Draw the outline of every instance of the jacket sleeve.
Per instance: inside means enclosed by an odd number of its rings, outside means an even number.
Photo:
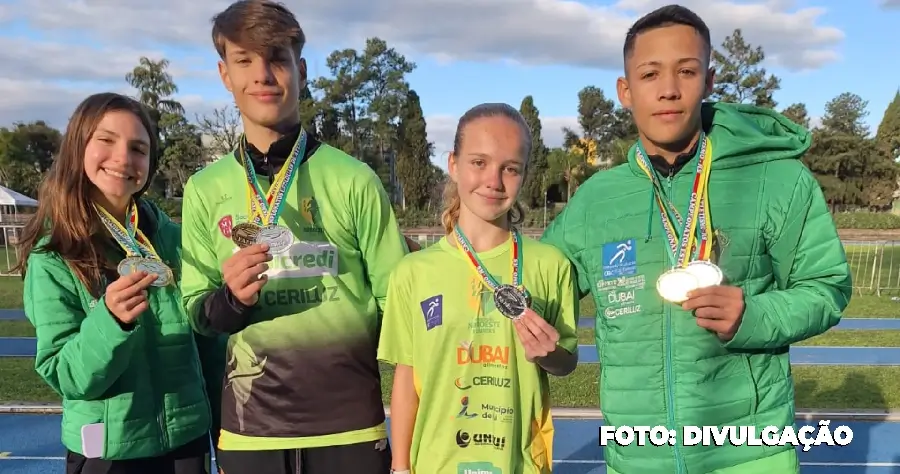
[[[388,282],[392,271],[400,260],[408,253],[408,248],[396,218],[389,198],[378,176],[373,171],[351,198],[351,202],[359,247],[367,276],[379,309],[383,312],[387,296]]]
[[[35,328],[37,344],[35,370],[49,386],[67,400],[91,400],[99,398],[109,389],[126,370],[130,363],[131,352],[142,328],[140,320],[129,330],[124,329],[106,307],[105,299],[101,297],[89,312],[85,312],[79,296],[77,279],[63,262],[48,254],[34,253],[30,257],[24,281],[24,303],[26,316]]]
[[[217,256],[206,225],[209,221],[209,214],[193,180],[189,179],[185,186],[182,207],[182,273],[181,286],[183,306],[194,330],[206,336],[214,336],[221,333],[236,333],[246,325],[246,314],[252,309],[237,302],[224,284],[218,262]]]
[[[573,279],[577,284],[577,294],[580,299],[590,294],[592,288],[588,276],[588,272],[580,258],[582,250],[581,246],[582,238],[585,232],[584,222],[579,222],[579,196],[576,192],[570,201],[544,231],[540,241],[553,246],[562,252],[574,266],[575,274]]]
[[[844,250],[822,192],[814,176],[804,166],[788,207],[775,211],[784,213],[782,228],[774,230],[775,238],[768,250],[771,258],[776,289],[756,295],[745,296],[745,308],[740,328],[726,347],[736,349],[770,349],[784,347],[821,334],[838,324],[851,296],[851,274]]]

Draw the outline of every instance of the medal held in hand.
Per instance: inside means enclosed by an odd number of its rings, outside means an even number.
[[[285,203],[287,193],[293,184],[296,173],[305,158],[307,141],[307,132],[302,130],[287,160],[273,179],[267,193],[263,193],[258,180],[257,175],[249,155],[245,150],[245,137],[242,137],[237,153],[240,157],[244,169],[248,187],[249,201],[249,216],[252,222],[238,224],[232,230],[232,241],[240,248],[245,248],[255,244],[263,243],[269,245],[269,254],[279,254],[289,249],[294,242],[294,236],[288,227],[277,224]]]
[[[488,273],[485,267],[475,253],[470,243],[457,224],[455,231],[455,236],[459,247],[473,266],[476,272],[493,293],[495,306],[506,317],[513,320],[520,319],[531,305],[531,298],[522,283],[521,268],[521,237],[517,230],[511,230],[512,248],[511,247],[512,284],[501,284]]]
[[[155,250],[149,240],[138,227],[138,215],[136,202],[132,201],[127,211],[124,226],[108,213],[102,206],[94,205],[95,210],[104,226],[125,252],[126,256],[117,266],[117,271],[120,276],[126,276],[136,272],[145,271],[151,274],[156,274],[157,278],[151,285],[158,287],[166,287],[174,281],[173,271],[164,263]]]
[[[672,269],[662,274],[657,281],[657,291],[663,299],[675,303],[680,303],[686,300],[689,292],[696,289],[722,284],[723,276],[721,269],[710,261],[712,231],[709,218],[708,183],[711,167],[712,145],[705,133],[701,138],[699,156],[686,216],[683,220],[674,205],[667,199],[655,174],[640,145],[636,149],[636,161],[641,168],[650,178],[662,225],[666,235],[668,253],[673,265]],[[683,229],[680,233],[680,240],[675,225]],[[695,250],[697,258],[692,260]]]

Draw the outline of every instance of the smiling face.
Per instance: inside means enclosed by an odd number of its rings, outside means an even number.
[[[511,119],[501,116],[477,118],[465,125],[459,149],[449,157],[448,170],[451,178],[456,184],[461,203],[461,212],[468,212],[487,222],[495,222],[505,217],[514,204],[523,182],[526,160],[523,151],[523,134],[518,124]]]
[[[289,46],[269,48],[264,55],[246,49],[228,40],[224,40],[225,58],[219,62],[219,72],[224,85],[233,96],[236,104],[242,115],[254,125],[270,128],[275,128],[285,123],[294,124],[299,113],[299,92],[306,84],[306,64]]]
[[[647,30],[636,37],[632,52],[626,59],[626,77],[619,79],[617,83],[618,97],[623,106],[631,110],[642,139],[663,148],[671,149],[690,141],[700,130],[702,101],[711,94],[713,83],[713,69],[708,69],[709,59],[708,48],[700,34],[691,26],[676,24]]]
[[[84,172],[94,187],[94,198],[102,204],[122,208],[129,202],[132,196],[142,188],[150,172],[150,138],[147,130],[135,114],[128,111],[110,111],[103,116],[87,143],[84,154]]]

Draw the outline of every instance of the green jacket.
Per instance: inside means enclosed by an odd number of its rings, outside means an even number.
[[[103,459],[129,459],[159,455],[207,434],[212,426],[210,404],[201,371],[197,339],[182,309],[178,285],[149,289],[150,309],[139,317],[133,330],[123,330],[108,310],[103,297],[96,301],[56,253],[44,252],[36,248],[28,258],[24,284],[24,307],[27,317],[37,330],[36,372],[63,398],[62,442],[71,451],[82,453],[81,428],[85,424],[104,423],[106,442]],[[173,270],[177,281],[180,277],[181,229],[155,206],[141,200],[141,219],[151,221],[141,226],[162,258]],[[221,380],[221,367],[214,366],[219,355],[214,339],[199,340],[208,350],[210,371],[205,374],[208,381]],[[109,252],[114,262],[124,257],[124,252]]]
[[[713,257],[724,272],[726,283],[743,288],[745,308],[738,332],[727,344],[697,325],[693,316],[676,305],[665,303],[656,292],[656,280],[669,266],[666,240],[647,177],[636,164],[633,147],[626,163],[595,175],[582,185],[567,206],[546,231],[543,240],[560,248],[575,263],[581,294],[591,293],[596,304],[596,344],[602,369],[600,377],[600,405],[607,425],[667,426],[670,430],[692,425],[725,425],[786,426],[794,424],[794,395],[788,346],[823,333],[838,323],[851,295],[851,278],[843,247],[817,181],[800,160],[811,144],[810,133],[772,110],[743,105],[716,103],[703,105],[703,124],[712,143],[713,159],[710,180],[710,215],[716,238]],[[794,447],[743,446],[739,447],[684,446],[680,442],[672,447],[607,446],[605,453],[608,466],[624,474],[699,474],[759,459]],[[666,194],[685,216],[697,161],[696,157],[671,178],[661,177]]]

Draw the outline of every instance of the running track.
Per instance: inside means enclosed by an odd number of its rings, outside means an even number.
[[[900,445],[896,441],[900,435],[900,415],[871,415],[859,417],[821,414],[808,417],[810,421],[798,420],[797,426],[806,424],[815,425],[819,419],[851,418],[856,421],[832,422],[832,426],[844,423],[853,429],[855,440],[847,447],[815,447],[807,453],[801,452],[802,474],[900,474]],[[33,474],[62,471],[64,451],[59,441],[60,416],[56,414],[6,414],[0,417],[0,472],[11,474]],[[603,423],[596,411],[580,416],[557,410],[555,458],[555,472],[559,474],[604,474],[603,450],[598,447],[598,427]],[[793,347],[791,351],[791,365],[900,365],[900,348],[802,347]],[[835,329],[880,330],[900,330],[900,319],[845,318]],[[34,338],[0,338],[0,357],[34,357]],[[597,355],[593,346],[583,345],[579,347],[580,363],[597,363]],[[15,310],[0,310],[0,320],[24,320],[23,312]],[[579,321],[580,327],[592,327],[593,320],[585,318]]]
[[[790,348],[790,359],[792,365],[802,366],[815,365],[846,366],[900,366],[900,347],[838,347],[816,346],[799,346]],[[36,344],[34,338],[0,338],[0,357],[34,357],[36,353]],[[593,345],[579,345],[579,364],[592,364],[598,362],[598,355]]]
[[[827,414],[813,414],[808,420],[798,419],[796,426],[807,425],[816,426],[819,419],[832,419],[832,426],[847,425],[853,430],[854,438],[846,447],[814,447],[808,452],[800,452],[802,474],[900,474],[900,447],[896,441],[900,435],[900,422],[882,421],[890,416],[881,414],[882,420],[862,421],[839,421]],[[59,441],[60,415],[8,414],[0,417],[0,472],[7,474],[43,474],[53,472],[64,472],[64,449]],[[602,423],[597,413],[587,414],[589,418],[558,409],[554,453],[556,474],[605,474],[602,449],[598,445],[598,428]]]

